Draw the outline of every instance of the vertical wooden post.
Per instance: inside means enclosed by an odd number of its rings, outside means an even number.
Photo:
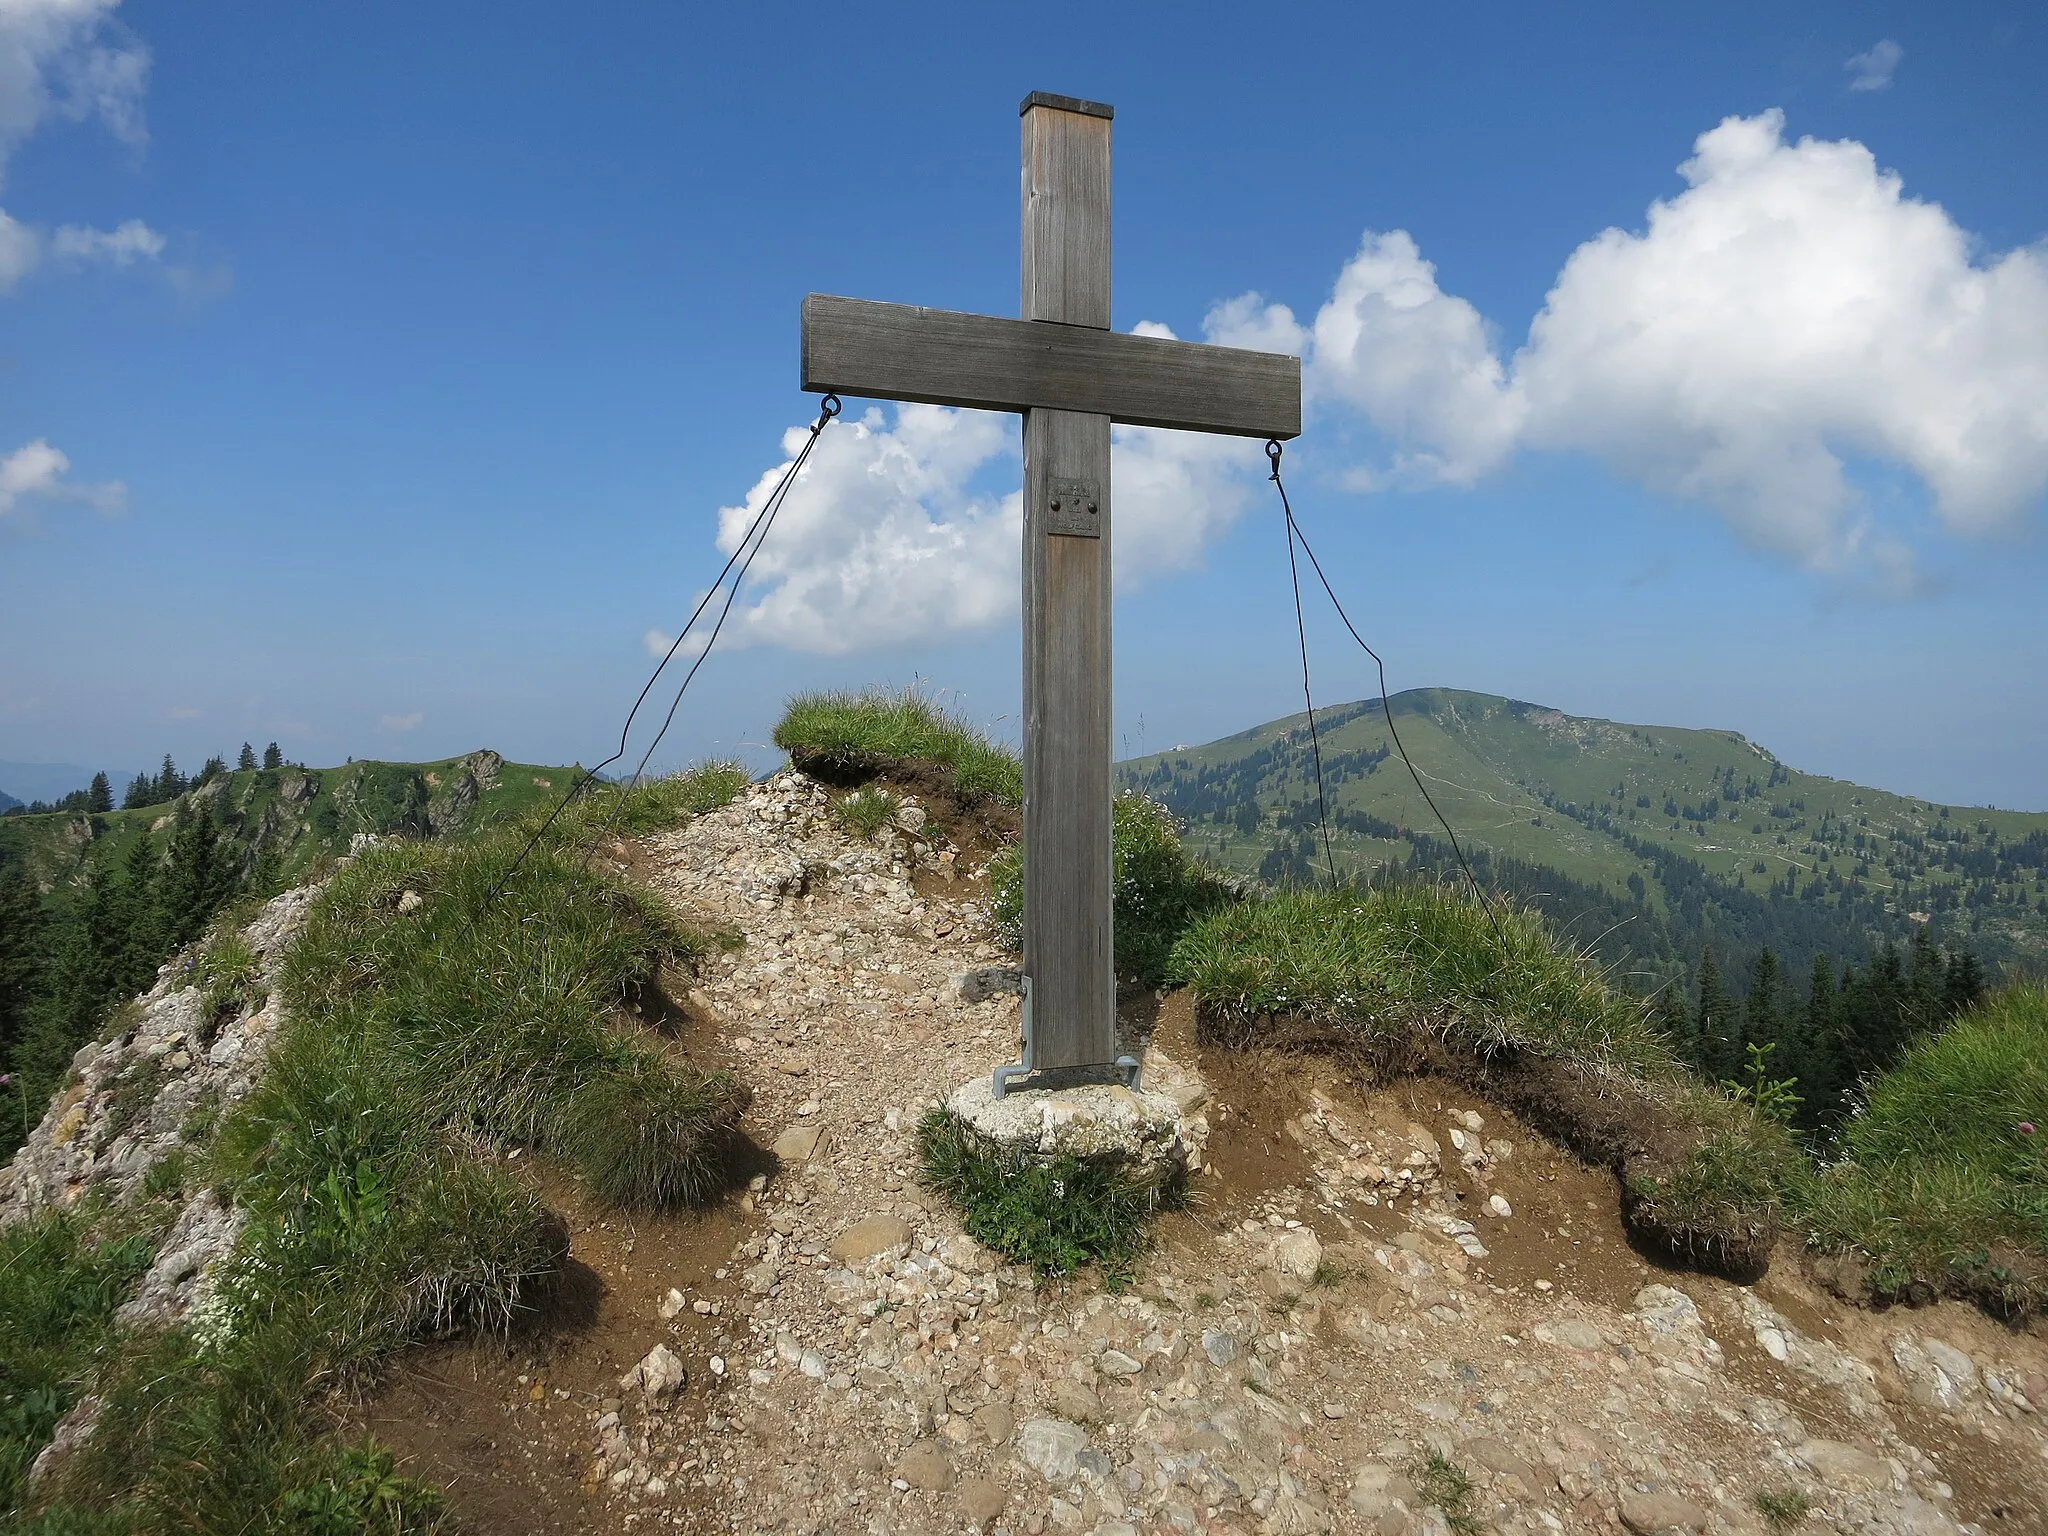
[[[1024,971],[1032,980],[1033,1062],[1038,1069],[1111,1063],[1117,1056],[1112,936],[1111,767],[1110,417],[1032,408],[1024,418],[1024,692],[1023,829],[1025,860]],[[1022,318],[1104,329],[1110,326],[1110,108],[1034,92],[1022,106]]]

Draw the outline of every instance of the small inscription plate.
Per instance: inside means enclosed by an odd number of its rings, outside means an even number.
[[[1047,534],[1097,538],[1101,536],[1100,489],[1093,481],[1055,478],[1051,483],[1051,492],[1045,527]]]

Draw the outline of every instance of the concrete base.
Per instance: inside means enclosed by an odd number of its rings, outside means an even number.
[[[1200,1144],[1208,1129],[1204,1117],[1184,1115],[1181,1101],[1172,1095],[1095,1082],[1066,1086],[1017,1086],[998,1099],[987,1076],[964,1083],[948,1100],[948,1109],[989,1141],[1048,1159],[1064,1155],[1122,1160],[1141,1177],[1200,1167]]]

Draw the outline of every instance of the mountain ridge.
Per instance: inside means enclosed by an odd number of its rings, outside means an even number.
[[[1572,714],[1549,705],[1456,689],[1425,687],[1391,696],[1394,727],[1485,883],[1538,901],[1555,920],[1596,917],[1580,940],[1616,922],[1647,931],[1603,942],[1603,958],[1628,961],[1651,986],[1697,966],[1709,946],[1746,969],[1767,944],[1796,968],[1820,953],[1860,955],[1924,928],[1932,939],[1974,948],[2003,970],[2028,970],[2048,962],[2048,814],[1948,805],[1793,768],[1736,730],[1643,725]],[[1123,761],[1118,782],[1162,800],[1184,820],[1188,844],[1236,875],[1283,883],[1322,878],[1328,865],[1317,826],[1314,754],[1306,712],[1293,712],[1205,743]],[[1380,698],[1320,706],[1315,716],[1338,873],[1358,877],[1389,868],[1456,871],[1455,853],[1395,751]]]

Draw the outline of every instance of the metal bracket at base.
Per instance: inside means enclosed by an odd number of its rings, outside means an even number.
[[[1032,979],[1028,974],[1020,977],[1022,998],[1020,1024],[1022,1043],[1022,1058],[1019,1063],[999,1065],[993,1071],[991,1079],[992,1095],[998,1099],[1005,1097],[1010,1083],[1031,1076],[1036,1070],[1034,1061],[1035,1045],[1032,1024]],[[1141,1064],[1137,1058],[1126,1055],[1117,1058],[1113,1066],[1124,1078],[1125,1086],[1134,1091],[1138,1089]]]
[[[1034,1044],[1032,1025],[1032,979],[1027,973],[1020,976],[1022,998],[1021,1009],[1022,1058],[1020,1064],[998,1065],[992,1073],[992,1093],[997,1100],[1005,1097],[1009,1080],[1028,1076],[1033,1072]]]

